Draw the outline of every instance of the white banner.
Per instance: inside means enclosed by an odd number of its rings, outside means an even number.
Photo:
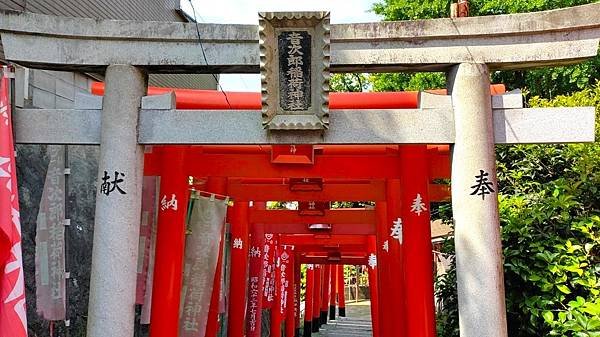
[[[44,319],[52,321],[65,319],[65,282],[65,250],[64,241],[65,202],[64,145],[47,145],[47,152],[50,159],[44,185],[37,219],[35,255],[36,271],[36,303],[37,311]]]
[[[203,196],[192,196],[191,213],[186,240],[183,288],[182,297],[182,309],[180,325],[180,337],[201,337],[205,334],[207,322],[219,252],[220,239],[226,217],[227,205],[225,201]]]

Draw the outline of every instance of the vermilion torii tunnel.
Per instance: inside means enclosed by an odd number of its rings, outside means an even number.
[[[345,316],[343,265],[368,265],[373,336],[435,336],[431,234],[430,229],[430,202],[450,200],[449,185],[434,183],[451,177],[448,145],[299,145],[255,145],[155,146],[145,156],[145,176],[160,176],[160,195],[190,196],[190,188],[217,198],[231,198],[233,205],[227,212],[227,223],[231,224],[230,257],[225,259],[221,248],[217,264],[229,263],[229,288],[224,290],[228,299],[227,318],[227,336],[261,336],[261,309],[270,309],[270,335],[299,336],[300,329],[300,264],[307,264],[304,313],[304,336],[309,336],[330,318],[335,319],[336,303],[340,315]],[[180,329],[180,315],[187,208],[181,207],[174,212],[160,212],[158,218],[150,329],[151,336],[177,337]],[[253,93],[226,93],[176,89],[177,107],[192,109],[255,109],[260,106],[260,95]],[[331,93],[330,108],[415,108],[418,103],[418,92],[391,93]],[[212,288],[212,296],[205,335],[213,337],[218,334],[223,267],[217,267]],[[330,209],[331,201],[372,202],[375,208]],[[267,210],[266,201],[298,201],[298,210]],[[149,88],[149,94],[166,94],[172,89]],[[92,92],[103,95],[103,83],[95,83]],[[504,93],[504,85],[493,85],[492,94]],[[180,198],[179,205],[187,205],[189,200]]]

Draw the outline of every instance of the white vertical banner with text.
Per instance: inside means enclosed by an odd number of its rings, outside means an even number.
[[[184,275],[182,297],[182,307],[180,327],[180,337],[201,337],[205,334],[207,322],[219,252],[220,239],[226,216],[227,202],[213,197],[193,196],[187,234],[184,261]]]
[[[36,223],[35,269],[36,283],[36,306],[38,314],[48,321],[65,320],[65,305],[66,301],[65,282],[65,208],[65,161],[64,145],[48,145],[47,150],[49,162]]]

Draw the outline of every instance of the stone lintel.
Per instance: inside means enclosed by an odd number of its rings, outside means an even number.
[[[140,114],[139,144],[276,144],[280,143],[367,144],[407,143],[454,144],[455,135],[452,109],[424,109],[376,110],[330,110],[331,127],[326,133],[306,131],[287,131],[283,134],[261,128],[261,110],[234,111],[224,110],[142,110]],[[494,109],[494,131],[496,144],[557,143],[594,142],[594,107],[567,108]],[[67,110],[17,109],[14,115],[14,124],[17,143],[79,144],[99,145],[101,110]]]
[[[331,25],[331,72],[422,71],[441,71],[459,63],[486,63],[492,69],[514,69],[575,63],[587,58],[596,56],[600,37],[600,2],[580,6],[543,12],[464,18]],[[186,23],[143,22],[59,17],[28,13],[0,11],[0,31],[7,59],[26,66],[57,70],[101,71],[109,64],[125,63],[143,67],[151,73],[260,73],[258,25],[242,25],[198,24],[208,62],[204,63],[194,24]]]

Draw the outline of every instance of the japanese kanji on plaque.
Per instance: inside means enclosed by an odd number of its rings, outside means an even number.
[[[263,125],[270,130],[319,130],[328,128],[329,54],[329,12],[306,12],[298,13],[272,12],[259,14],[259,23],[261,68]]]

